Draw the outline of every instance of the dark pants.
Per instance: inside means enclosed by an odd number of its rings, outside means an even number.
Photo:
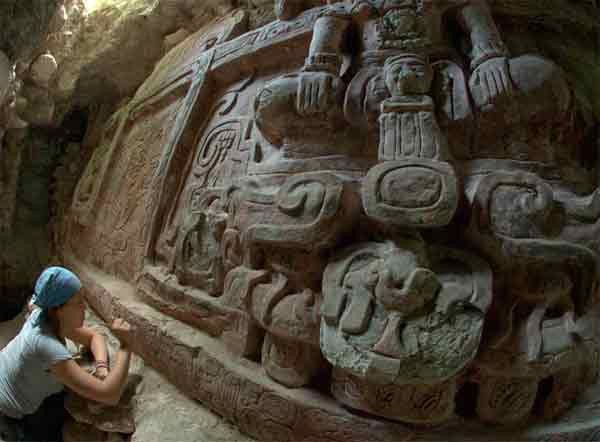
[[[64,393],[60,393],[49,397],[44,401],[37,411],[18,420],[6,417],[0,416],[0,442],[62,442],[62,429],[66,416],[66,411],[64,407]]]
[[[16,423],[11,419],[6,417],[0,413],[0,442],[11,442],[17,440],[17,432]]]

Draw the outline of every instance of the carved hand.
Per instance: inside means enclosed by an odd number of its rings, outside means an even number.
[[[438,293],[442,286],[434,272],[424,268],[415,268],[404,281],[397,279],[389,270],[385,268],[381,270],[379,280],[375,290],[376,297],[384,304],[387,309],[399,311],[405,313],[410,313],[419,309],[434,298]]]
[[[469,84],[472,95],[477,107],[482,108],[494,103],[499,97],[509,97],[513,95],[513,87],[508,68],[507,57],[494,57],[484,62],[475,69],[470,78]]]
[[[376,122],[379,115],[381,102],[390,97],[391,95],[385,83],[383,76],[379,75],[370,79],[367,85],[367,87],[363,105],[365,114],[371,119]]]
[[[335,106],[335,96],[341,84],[341,80],[332,74],[324,72],[305,72],[300,75],[298,85],[296,108],[298,112],[301,116],[307,116],[327,112],[331,106]]]

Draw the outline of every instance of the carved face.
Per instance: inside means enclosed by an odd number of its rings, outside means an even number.
[[[384,69],[385,81],[386,85],[393,96],[414,95],[422,95],[427,93],[430,89],[433,75],[431,67],[418,57],[401,57],[386,64]]]
[[[412,253],[394,253],[381,262],[378,281],[375,290],[376,297],[389,309],[396,310],[408,314],[418,310],[435,297],[441,286],[435,273],[425,268],[418,266],[417,257]]]

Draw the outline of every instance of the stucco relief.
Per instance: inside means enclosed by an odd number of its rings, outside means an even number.
[[[137,220],[145,226],[145,244],[135,267],[138,295],[151,306],[212,336],[226,346],[232,358],[260,364],[272,380],[290,390],[319,391],[352,410],[405,423],[428,426],[452,421],[467,390],[476,392],[471,412],[479,420],[506,425],[521,424],[540,409],[548,420],[560,416],[597,377],[598,331],[596,326],[598,273],[598,201],[595,183],[572,179],[571,166],[560,161],[572,125],[573,94],[559,66],[537,54],[511,55],[486,1],[353,0],[337,2],[282,0],[276,2],[277,21],[198,51],[189,94],[175,121],[158,123],[175,127],[148,189],[151,205]],[[235,398],[205,396],[218,407],[227,407],[226,402],[250,400],[237,390]]]

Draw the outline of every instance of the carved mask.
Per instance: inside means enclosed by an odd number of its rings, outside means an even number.
[[[425,95],[430,89],[433,77],[432,69],[425,59],[415,54],[405,54],[387,59],[384,68],[385,82],[390,92],[393,96],[416,95]]]

